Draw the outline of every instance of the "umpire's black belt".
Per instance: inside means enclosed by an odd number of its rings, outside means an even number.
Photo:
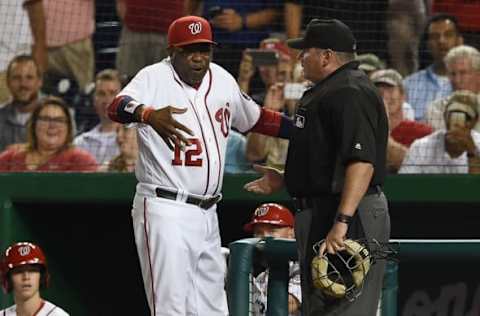
[[[301,198],[297,198],[293,197],[293,203],[297,211],[306,209],[310,209],[314,208],[314,204],[313,202],[314,198],[307,197]],[[378,195],[382,193],[382,189],[380,185],[375,185],[377,186],[372,186],[368,188],[365,194],[365,196],[373,194],[378,194]]]
[[[202,198],[198,198],[191,195],[188,195],[186,201],[184,202],[198,206],[201,208],[206,210],[210,208],[217,203],[222,199],[222,195],[219,194],[212,197],[203,199]],[[169,191],[161,188],[156,188],[155,190],[157,197],[164,198],[172,200],[177,200],[178,193]]]

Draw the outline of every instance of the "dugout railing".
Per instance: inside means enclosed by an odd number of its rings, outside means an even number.
[[[148,311],[136,252],[131,224],[131,208],[136,182],[133,174],[10,173],[0,175],[0,247],[2,251],[10,243],[20,240],[32,240],[42,245],[48,257],[51,274],[51,287],[45,292],[45,296],[75,315],[147,315]],[[392,223],[392,239],[480,239],[480,205],[480,177],[473,175],[400,175],[387,177],[384,189],[388,198]],[[431,253],[422,248],[411,252],[411,256],[402,256],[398,273],[399,283],[397,307],[402,316],[427,315],[429,311],[453,316],[452,305],[461,311],[458,315],[479,316],[480,312],[476,314],[467,314],[480,303],[480,277],[478,271],[478,255],[467,256],[467,251],[456,253],[456,245],[447,246],[431,246],[440,248],[437,255],[423,255]],[[224,198],[219,204],[218,213],[223,245],[248,237],[241,227],[249,221],[254,209],[261,203],[275,201],[291,207],[290,199],[285,192],[268,197],[251,194],[242,189],[244,184],[258,177],[254,174],[225,175],[223,192]],[[11,303],[11,297],[0,292],[0,309]],[[473,247],[470,252],[479,254],[478,248]],[[475,244],[468,244],[466,250]],[[116,302],[129,302],[122,305]]]
[[[290,240],[275,238],[268,238],[264,240],[256,238],[250,238],[232,242],[229,246],[230,251],[227,281],[227,288],[230,316],[251,316],[253,309],[253,289],[252,285],[255,256],[263,256],[268,267],[269,271],[266,316],[288,316],[288,293],[289,271],[289,261],[297,260],[296,244],[294,240]],[[382,293],[382,301],[380,306],[381,316],[397,316],[398,264],[394,261],[388,261]]]
[[[413,315],[431,315],[435,314],[476,316],[480,314],[480,279],[477,269],[480,262],[480,240],[424,240],[392,239],[391,243],[398,245],[398,262],[389,260],[385,273],[380,310],[380,316]],[[256,238],[250,238],[233,242],[229,245],[230,253],[228,276],[228,299],[231,316],[252,316],[252,268],[258,251],[262,251],[269,268],[269,277],[267,307],[267,316],[288,316],[288,261],[296,258],[296,242],[291,240],[269,238],[263,241]],[[404,291],[403,295],[408,297],[401,309],[398,305],[398,297],[399,291]],[[431,299],[428,292],[429,287],[439,289],[439,297]]]

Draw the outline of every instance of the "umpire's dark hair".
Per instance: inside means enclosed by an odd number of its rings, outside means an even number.
[[[37,76],[42,79],[42,73],[35,59],[31,55],[21,54],[23,55],[18,55],[13,58],[9,63],[7,67],[6,75],[7,79],[10,77],[13,65],[16,63],[22,63],[31,62],[35,65]]]
[[[425,31],[428,33],[428,30],[431,24],[436,22],[448,20],[450,21],[454,24],[457,34],[461,34],[461,31],[459,27],[459,23],[457,17],[454,16],[446,13],[437,13],[429,18],[427,22]]]

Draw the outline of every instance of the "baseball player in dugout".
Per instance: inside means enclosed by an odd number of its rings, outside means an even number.
[[[69,316],[66,312],[59,307],[43,299],[40,293],[40,289],[47,287],[49,282],[49,276],[46,258],[41,248],[33,243],[27,242],[18,242],[7,248],[1,262],[0,268],[1,284],[5,293],[13,293],[15,305],[0,311],[0,316]]]
[[[232,126],[241,132],[252,130],[272,136],[287,137],[292,127],[292,121],[280,113],[262,108],[248,96],[242,93],[235,80],[226,70],[211,61],[213,48],[216,44],[212,37],[211,27],[205,19],[195,16],[184,16],[172,22],[167,33],[169,57],[159,62],[142,69],[119,94],[109,107],[109,115],[112,120],[123,123],[132,123],[136,126],[139,146],[139,156],[135,171],[138,182],[132,210],[134,234],[147,298],[152,315],[194,315],[205,316],[228,315],[228,310],[224,287],[225,261],[222,255],[216,205],[220,201],[227,140]]]
[[[323,239],[317,255],[341,253],[346,249],[345,239],[364,240],[372,252],[376,241],[380,245],[389,241],[390,223],[387,202],[382,190],[386,170],[386,149],[388,134],[388,123],[382,99],[364,72],[358,69],[358,62],[354,61],[356,46],[352,31],[343,23],[337,19],[326,20],[314,19],[308,24],[304,38],[288,40],[288,46],[300,50],[299,57],[303,66],[305,78],[313,82],[314,86],[305,92],[298,105],[294,119],[294,127],[291,134],[286,165],[284,173],[272,168],[255,166],[257,170],[263,173],[263,177],[245,185],[246,190],[263,194],[269,194],[279,190],[285,185],[296,206],[295,233],[301,270],[302,296],[302,315],[346,315],[375,316],[381,290],[386,262],[378,262],[370,268],[360,287],[361,295],[353,297],[333,297],[324,290],[313,285],[311,267],[312,259],[316,254],[312,246]]]
[[[252,216],[251,221],[244,226],[245,232],[253,234],[253,237],[259,238],[272,237],[279,238],[294,239],[294,218],[290,210],[284,206],[276,203],[265,203],[256,208]],[[289,273],[288,298],[288,311],[290,316],[300,316],[301,303],[300,270],[298,262],[290,262]],[[267,306],[268,288],[268,284],[269,274],[267,269],[259,274],[254,278],[253,297],[253,316],[262,316],[266,315]]]

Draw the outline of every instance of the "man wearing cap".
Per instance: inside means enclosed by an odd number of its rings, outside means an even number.
[[[244,50],[241,62],[239,68],[238,83],[244,92],[249,93],[251,80],[255,72],[255,68],[258,67],[260,77],[267,90],[270,87],[276,83],[284,83],[292,79],[292,66],[290,53],[286,44],[277,38],[268,38],[263,40],[262,40],[259,46],[259,50],[263,52],[274,52],[276,56],[276,60],[270,63],[256,64],[251,54],[251,50],[249,49]],[[259,92],[255,90],[256,94],[252,94],[252,98],[262,104],[266,95],[266,91]]]
[[[477,94],[480,93],[480,52],[474,47],[466,45],[461,45],[451,49],[444,58],[447,70],[447,75],[454,91],[465,90],[473,92]],[[435,130],[445,128],[444,114],[446,103],[449,97],[445,97],[434,101],[428,105],[425,114],[426,122],[432,126]],[[480,131],[480,125],[478,122],[474,130]]]
[[[356,60],[360,63],[359,68],[360,69],[364,71],[368,76],[372,73],[378,70],[385,69],[385,63],[381,60],[379,59],[377,55],[371,53],[367,53],[365,54],[361,54],[356,56]]]
[[[127,124],[132,123],[136,127],[139,146],[139,156],[136,166],[137,185],[132,214],[135,239],[147,298],[152,315],[178,316],[193,315],[224,316],[228,314],[224,285],[225,261],[221,252],[221,243],[215,204],[221,199],[221,188],[225,165],[225,154],[231,126],[242,132],[253,130],[273,136],[287,137],[292,124],[291,120],[276,112],[262,108],[241,91],[235,79],[221,67],[211,62],[213,39],[210,25],[205,19],[195,16],[186,16],[171,22],[168,32],[169,57],[158,63],[143,68],[116,97],[108,109],[109,117],[114,121]]]
[[[268,237],[294,239],[294,218],[289,209],[282,205],[275,203],[265,203],[256,208],[253,214],[250,222],[244,225],[245,232],[252,233],[254,238],[263,238]],[[288,303],[290,316],[300,315],[301,297],[300,274],[298,262],[290,262],[289,275],[290,279],[288,287]],[[254,305],[254,316],[262,316],[266,314],[267,309],[268,269],[254,277],[253,301]]]
[[[400,168],[399,173],[436,173],[449,174],[451,173],[476,174],[480,173],[480,134],[472,129],[478,121],[479,111],[478,113],[479,104],[477,95],[468,91],[456,91],[447,99],[444,117],[446,124],[446,129],[441,129],[428,136],[417,140],[413,142]]]
[[[395,172],[399,169],[408,148],[414,140],[425,136],[431,134],[432,128],[427,124],[404,118],[404,113],[405,95],[402,81],[402,77],[395,69],[386,69],[374,72],[370,77],[372,81],[379,90],[381,96],[386,107],[388,117],[390,133],[387,149],[387,166],[390,172]]]
[[[296,102],[285,98],[284,90],[290,87],[288,84],[292,82],[292,63],[288,48],[285,43],[278,39],[274,38],[269,38],[264,40],[260,44],[260,51],[266,51],[275,52],[277,57],[277,61],[269,65],[258,65],[259,74],[265,86],[265,90],[252,95],[253,99],[260,104],[263,104],[264,108],[285,113],[287,116],[293,114]],[[288,145],[288,140],[262,135],[258,133],[249,133],[247,139],[246,156],[249,161],[254,162],[265,161],[268,166],[284,167]],[[244,53],[240,67],[238,83],[244,91],[248,91],[250,82],[255,70],[255,66],[248,49]]]
[[[302,308],[304,315],[375,315],[383,280],[385,262],[378,261],[368,273],[360,296],[353,301],[344,298],[332,298],[312,285],[311,264],[314,253],[312,245],[324,239],[318,254],[333,253],[344,249],[344,238],[356,239],[363,238],[370,243],[373,239],[381,243],[387,242],[390,234],[390,222],[386,198],[382,191],[385,174],[388,121],[384,105],[378,91],[363,71],[358,69],[359,64],[355,60],[355,40],[350,29],[339,20],[325,20],[313,19],[307,26],[304,38],[287,41],[290,47],[301,50],[299,57],[304,68],[305,79],[312,81],[315,85],[305,92],[299,103],[294,119],[295,126],[290,139],[285,175],[272,168],[256,166],[257,170],[263,173],[263,177],[245,185],[246,190],[266,194],[277,191],[285,185],[296,204],[295,231],[302,277]]]
[[[402,82],[402,88],[404,97],[404,101],[402,104],[402,110],[404,118],[405,119],[410,121],[414,121],[415,119],[415,112],[411,105],[407,102],[406,101],[406,96],[404,86]],[[370,78],[373,73],[374,73],[380,70],[384,70],[386,68],[376,69],[375,69],[369,72],[364,69],[370,66],[363,66],[362,68],[362,61],[357,58],[360,62],[359,70],[360,69],[361,69],[365,71]],[[394,71],[398,73],[402,79],[403,81],[403,77],[396,70],[392,69]],[[368,69],[374,69],[372,68],[374,67],[370,68]]]

